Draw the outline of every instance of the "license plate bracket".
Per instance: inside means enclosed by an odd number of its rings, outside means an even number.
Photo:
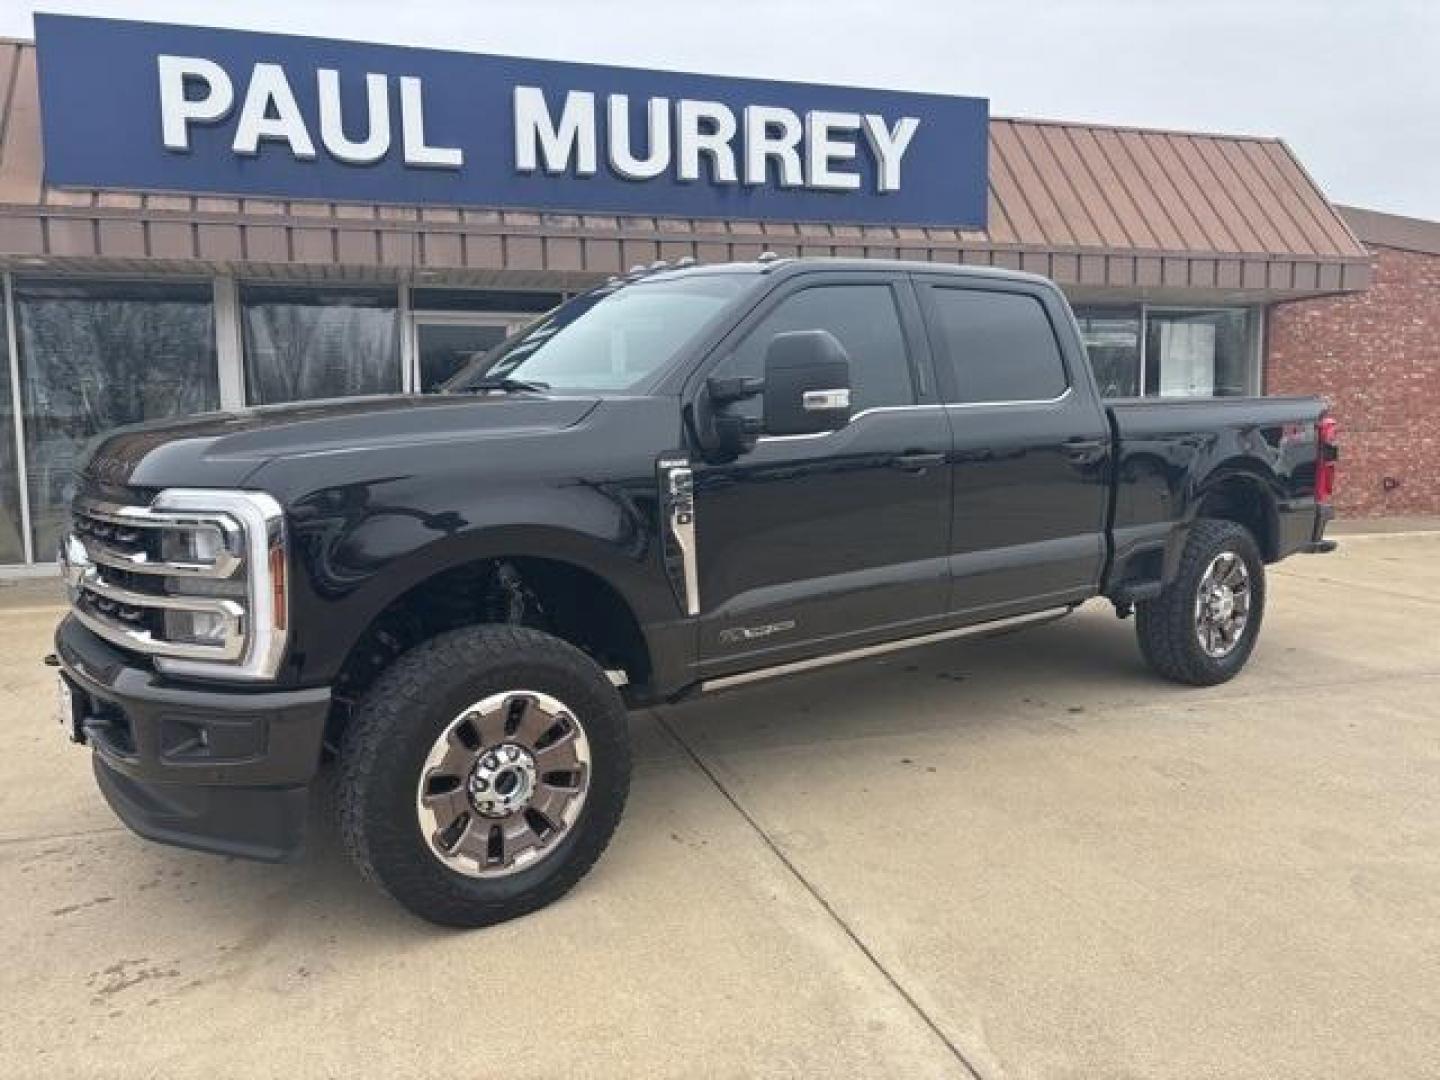
[[[82,699],[62,672],[57,672],[56,697],[56,718],[69,741],[76,743],[84,743]]]

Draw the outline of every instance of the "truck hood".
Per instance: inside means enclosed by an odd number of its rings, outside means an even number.
[[[231,412],[219,412],[122,428],[96,441],[82,471],[86,478],[106,485],[220,487],[239,487],[258,469],[274,459],[457,440],[486,440],[560,430],[580,422],[599,403],[596,398],[493,394],[477,395],[392,395],[261,407]]]

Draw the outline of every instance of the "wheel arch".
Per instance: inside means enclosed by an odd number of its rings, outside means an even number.
[[[654,651],[645,629],[644,607],[618,578],[612,560],[596,557],[572,537],[553,543],[540,542],[529,529],[522,545],[513,537],[495,536],[486,545],[474,545],[444,553],[427,549],[411,554],[402,565],[386,568],[384,593],[368,596],[361,615],[346,628],[330,625],[330,632],[342,631],[331,647],[336,668],[332,682],[338,707],[332,718],[332,729],[342,729],[348,713],[378,676],[398,655],[441,633],[467,625],[497,623],[539,628],[581,649],[607,670],[624,672],[626,684],[639,693],[651,682],[655,667]]]
[[[1212,472],[1197,489],[1188,524],[1207,518],[1231,521],[1250,530],[1267,564],[1279,559],[1279,496],[1275,489],[1275,479],[1253,464],[1242,459],[1226,463]]]

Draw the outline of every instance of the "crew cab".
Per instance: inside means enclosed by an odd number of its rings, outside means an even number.
[[[1325,551],[1336,455],[1334,421],[1317,398],[1101,400],[1065,297],[1045,278],[989,269],[889,262],[767,259],[741,264],[647,268],[613,280],[560,306],[462,370],[440,394],[374,397],[250,409],[122,430],[98,443],[81,472],[61,561],[73,604],[55,636],[65,730],[90,749],[101,792],[139,835],[204,850],[279,861],[299,852],[316,773],[333,766],[340,834],[361,871],[418,914],[443,925],[476,926],[515,916],[563,895],[600,856],[620,818],[631,776],[625,710],[953,635],[986,634],[1057,618],[1098,597],[1135,616],[1140,648],[1153,669],[1170,680],[1205,686],[1235,677],[1255,647],[1265,609],[1265,566],[1295,553]]]

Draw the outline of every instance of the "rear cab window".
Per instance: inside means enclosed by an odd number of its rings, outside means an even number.
[[[1033,293],[930,283],[924,288],[931,337],[947,403],[965,404],[1050,402],[1063,396],[1071,385],[1055,330],[1044,305]]]

